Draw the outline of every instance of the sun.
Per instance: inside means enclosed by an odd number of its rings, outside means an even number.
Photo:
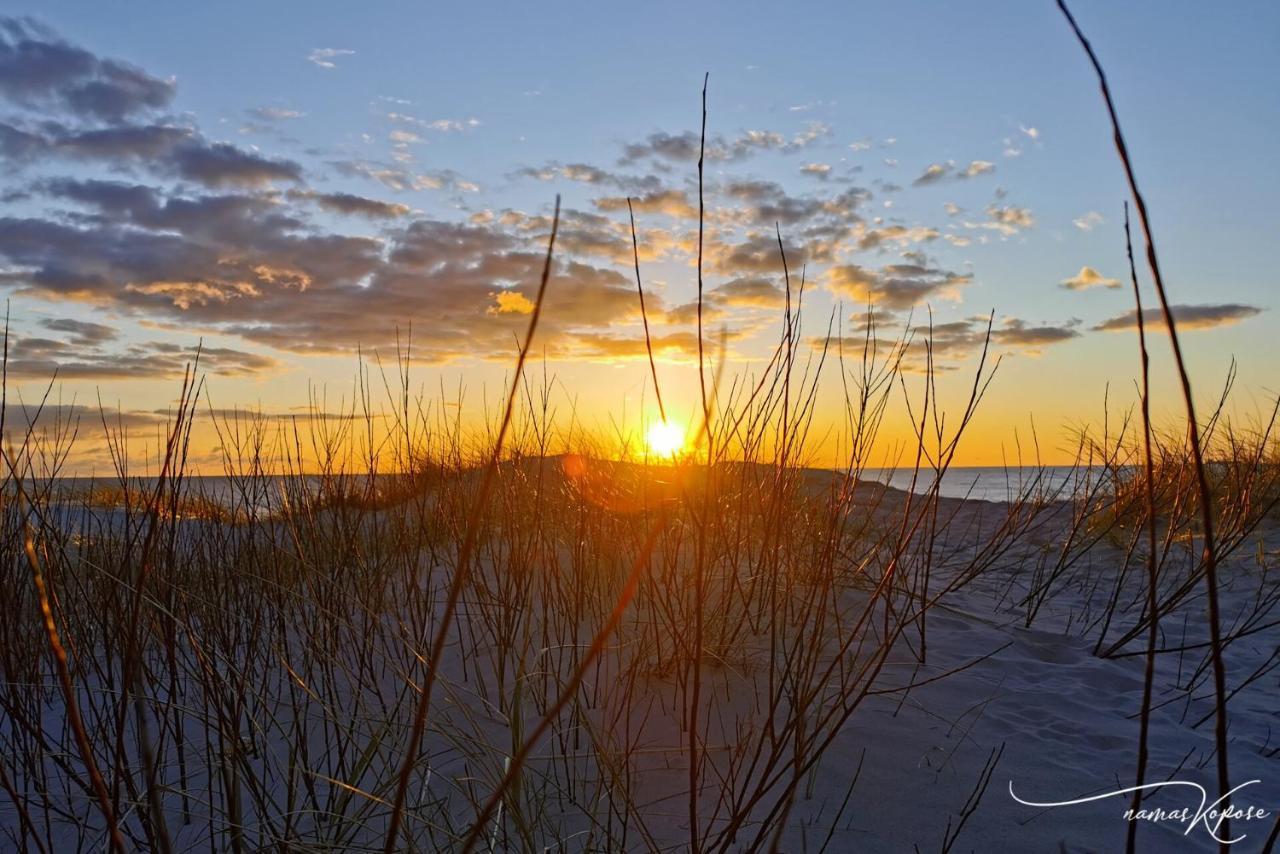
[[[654,454],[660,456],[675,456],[683,449],[685,441],[684,430],[680,426],[663,421],[657,421],[650,426],[646,435],[646,442],[650,451]]]

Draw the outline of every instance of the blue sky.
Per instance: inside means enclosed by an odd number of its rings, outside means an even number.
[[[203,140],[299,167],[295,176],[201,180],[144,163],[51,157],[7,163],[15,188],[62,178],[146,185],[169,199],[249,194],[302,213],[304,231],[395,242],[418,222],[465,223],[535,244],[556,191],[568,210],[619,223],[626,211],[601,200],[672,191],[692,200],[692,163],[650,153],[622,162],[628,147],[696,131],[702,74],[710,71],[709,135],[730,153],[708,165],[708,201],[725,251],[769,230],[768,211],[788,204],[812,209],[781,225],[789,240],[811,249],[814,314],[806,331],[819,336],[836,299],[848,305],[872,293],[899,323],[918,323],[931,306],[937,323],[956,323],[995,310],[1011,366],[992,408],[1010,422],[1029,412],[1063,424],[1100,405],[1101,387],[1133,381],[1132,335],[1093,329],[1131,309],[1119,222],[1124,188],[1094,78],[1053,2],[846,4],[652,4],[621,9],[595,4],[256,3],[111,5],[53,2],[23,10],[51,29],[43,37],[131,64],[172,89],[165,104],[134,111],[126,122],[185,127]],[[1154,219],[1174,303],[1235,309],[1189,315],[1188,349],[1198,373],[1216,383],[1234,355],[1250,393],[1274,392],[1267,370],[1276,363],[1273,262],[1280,172],[1272,166],[1279,123],[1280,11],[1274,4],[1078,3],[1073,8],[1108,69]],[[323,382],[349,376],[355,347],[387,344],[288,324],[294,305],[271,294],[259,313],[179,307],[171,279],[139,282],[134,266],[75,294],[13,284],[16,329],[34,339],[36,319],[106,323],[120,333],[95,359],[157,339],[174,347],[196,336],[263,362],[228,355],[219,390],[237,402],[305,403],[303,377]],[[625,369],[627,394],[645,379],[633,349],[636,317],[620,294],[596,294],[627,268],[614,253],[583,250],[583,281],[574,305],[618,305],[565,316],[561,373],[588,386]],[[693,291],[687,251],[688,219],[640,212],[642,235],[654,241],[645,273],[675,332]],[[712,274],[712,286],[751,276],[753,290],[725,300],[717,323],[742,332],[733,352],[747,362],[775,335],[756,299],[777,271]],[[439,345],[439,369],[500,382],[499,344],[467,350],[476,330],[460,319]],[[172,396],[159,386],[174,362],[162,359],[131,377],[85,369],[80,385],[104,384],[144,410]],[[75,206],[41,189],[9,202],[8,215],[57,221]],[[392,217],[355,217],[315,202],[324,193],[342,193],[405,208]],[[467,312],[477,324],[495,316],[494,289],[514,287],[504,266],[491,286],[472,281]],[[46,96],[10,98],[4,110],[29,129],[55,109]],[[313,311],[329,285],[350,295],[354,280],[298,287],[297,315]],[[361,295],[385,327],[405,320],[409,304]],[[277,270],[252,288],[286,287],[273,247],[244,265]],[[1061,288],[1085,266],[1125,287]],[[972,329],[957,329],[952,358],[971,361]],[[377,269],[360,282],[368,290],[409,272]],[[842,192],[861,190],[855,209],[832,213]],[[352,309],[333,296],[322,323]],[[59,109],[63,128],[93,124]],[[581,166],[597,169],[609,180],[581,181]],[[31,359],[32,378],[50,359]],[[32,264],[9,255],[10,271]],[[914,305],[901,286],[921,289]]]

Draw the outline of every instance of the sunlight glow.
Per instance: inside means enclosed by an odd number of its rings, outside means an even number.
[[[685,436],[684,429],[680,426],[663,421],[657,421],[652,424],[646,433],[646,442],[650,451],[656,455],[663,456],[675,456],[684,448]]]

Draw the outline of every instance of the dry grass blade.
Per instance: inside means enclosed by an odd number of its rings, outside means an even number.
[[[628,196],[627,203],[633,249],[633,258],[637,289],[645,339],[646,349],[660,415],[662,422],[666,424],[667,416],[661,393],[653,351],[650,330],[645,302],[639,263],[638,245],[632,199]]]
[[[697,337],[699,384],[704,423],[703,427],[710,445],[711,414],[706,385],[705,368],[703,315],[704,311],[704,293],[703,270],[705,208],[704,197],[704,169],[707,111],[706,100],[709,77],[709,71],[704,77],[701,99],[702,111],[699,152],[697,164],[698,180],[698,200],[697,281]],[[711,451],[709,447],[708,460],[711,456]]]
[[[649,353],[649,373],[653,375],[653,392],[658,399],[658,415],[662,418],[663,424],[667,424],[667,407],[662,404],[662,384],[658,383],[658,364],[653,359],[653,340],[649,334],[649,312],[645,311],[644,300],[644,286],[640,282],[640,245],[636,241],[636,216],[635,211],[631,209],[631,197],[627,195],[627,215],[631,220],[631,260],[635,262],[636,274],[636,292],[640,297],[640,319],[644,326],[644,351]]]
[[[1149,748],[1150,718],[1159,627],[1158,602],[1157,516],[1150,408],[1149,361],[1141,295],[1133,253],[1128,204],[1124,204],[1124,227],[1127,255],[1135,304],[1141,369],[1140,406],[1142,416],[1144,479],[1147,513],[1146,528],[1148,541],[1147,572],[1149,624],[1142,693],[1139,742],[1134,792],[1131,807],[1135,813],[1140,808],[1147,767]],[[1129,854],[1136,850],[1137,822],[1130,822],[1127,830],[1126,849]]]

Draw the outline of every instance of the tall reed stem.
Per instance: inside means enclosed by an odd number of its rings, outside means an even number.
[[[1203,530],[1203,555],[1216,711],[1215,736],[1219,798],[1230,791],[1229,781],[1225,666],[1222,651],[1212,499],[1201,443],[1200,429],[1196,416],[1191,384],[1177,333],[1176,324],[1170,305],[1160,268],[1147,206],[1138,186],[1134,170],[1105,73],[1096,54],[1063,0],[1057,0],[1058,6],[1085,51],[1096,74],[1113,130],[1114,143],[1123,167],[1144,234],[1146,256],[1152,275],[1179,377],[1187,419],[1187,431],[1196,473]],[[1223,819],[1220,838],[1230,838],[1229,820]],[[1229,844],[1223,841],[1219,847],[1221,854],[1229,852]]]

